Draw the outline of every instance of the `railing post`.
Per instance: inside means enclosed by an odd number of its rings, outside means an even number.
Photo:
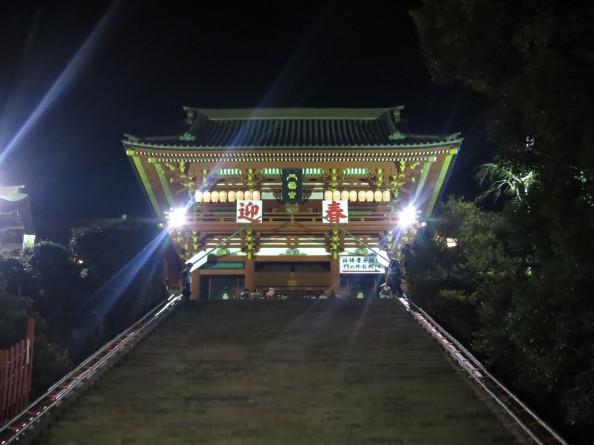
[[[6,413],[7,409],[8,389],[8,351],[4,350],[0,350],[0,424],[5,422],[7,417]]]
[[[27,325],[27,332],[26,336],[9,349],[0,351],[0,423],[4,423],[27,406],[31,385],[32,366],[34,335],[35,318],[29,317]]]

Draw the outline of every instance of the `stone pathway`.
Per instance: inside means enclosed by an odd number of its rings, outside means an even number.
[[[225,445],[270,445],[455,444],[514,444],[515,439],[481,400],[437,345],[396,302],[383,300],[295,301],[247,301],[186,302],[75,402],[32,443],[39,445],[179,445],[202,444]]]

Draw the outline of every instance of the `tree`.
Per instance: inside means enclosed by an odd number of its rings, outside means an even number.
[[[25,326],[27,316],[33,314],[37,320],[33,378],[34,395],[37,395],[65,374],[73,361],[77,363],[126,328],[166,297],[161,256],[166,237],[153,223],[138,221],[113,221],[105,223],[75,229],[68,248],[50,241],[42,241],[27,249],[18,257],[0,258],[0,338],[9,345],[23,337],[19,326]],[[13,296],[14,292],[31,298]]]
[[[78,315],[80,322],[76,329],[72,352],[79,355],[88,353],[123,330],[165,298],[164,275],[162,264],[162,249],[166,241],[165,234],[152,221],[128,220],[108,221],[74,229],[69,245],[73,256],[82,263],[88,274],[83,306]]]
[[[48,323],[48,334],[50,339],[61,344],[65,344],[66,340],[70,337],[73,321],[72,317],[76,312],[81,302],[77,291],[80,284],[80,275],[78,266],[72,261],[71,256],[65,246],[49,241],[41,241],[23,252],[22,261],[30,281],[25,283],[25,294],[31,297],[34,302],[34,307]]]
[[[494,196],[494,201],[503,196],[509,199],[515,204],[521,204],[528,194],[537,180],[534,171],[527,170],[521,171],[515,166],[507,162],[502,161],[497,163],[490,163],[484,164],[478,167],[476,176],[480,185],[487,184],[489,188],[478,199],[484,199],[490,195]]]
[[[27,319],[34,316],[36,320],[33,360],[33,368],[31,398],[36,398],[44,392],[54,383],[67,373],[71,366],[66,350],[58,344],[49,342],[47,336],[48,327],[46,322],[38,314],[33,311],[33,301],[28,298],[10,295],[3,287],[0,291],[0,349],[6,349],[14,345],[25,336],[27,329]]]
[[[543,393],[561,402],[569,425],[594,429],[594,352],[591,346],[594,342],[594,236],[594,111],[594,32],[594,4],[587,2],[548,0],[505,1],[496,2],[469,0],[422,0],[423,9],[412,13],[429,70],[435,82],[447,84],[461,83],[474,91],[485,94],[493,103],[488,118],[488,133],[497,145],[501,165],[514,171],[533,172],[535,182],[519,203],[509,206],[505,213],[516,232],[517,250],[530,253],[536,268],[532,279],[522,282],[500,301],[491,298],[483,313],[487,328],[481,344],[501,370],[507,366],[506,349],[514,351],[516,384],[535,395]]]
[[[0,280],[5,284],[3,286],[7,293],[18,296],[26,295],[29,290],[26,284],[31,282],[29,275],[25,269],[22,259],[22,257],[14,256],[0,256]]]
[[[27,326],[27,320],[32,304],[32,300],[22,297],[14,296],[7,293],[4,289],[0,289],[0,349],[7,349],[23,338],[26,332]]]
[[[440,206],[437,217],[431,220],[427,229],[420,232],[415,241],[415,258],[413,263],[408,269],[411,292],[415,301],[425,308],[451,329],[455,330],[464,342],[469,343],[478,326],[478,317],[477,310],[484,301],[489,300],[506,291],[520,264],[520,260],[511,255],[501,237],[503,221],[499,214],[483,211],[474,204],[451,197],[446,203]]]

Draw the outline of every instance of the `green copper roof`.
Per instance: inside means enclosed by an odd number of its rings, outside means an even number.
[[[376,119],[393,111],[399,121],[399,112],[404,107],[386,108],[279,108],[262,108],[230,109],[204,109],[188,107],[183,107],[190,117],[187,119],[192,121],[197,117],[198,119],[221,120],[252,120],[257,119],[270,120],[293,119]]]
[[[124,145],[135,145],[139,144],[154,147],[180,149],[245,148],[253,149],[264,148],[329,148],[390,147],[415,146],[444,143],[456,144],[461,141],[458,134],[437,136],[431,135],[414,135],[405,133],[400,120],[401,107],[393,108],[363,109],[223,109],[207,109],[187,108],[189,129],[183,135],[167,137],[151,137],[141,138],[128,135]]]

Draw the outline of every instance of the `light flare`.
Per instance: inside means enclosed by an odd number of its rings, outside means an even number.
[[[5,146],[0,156],[0,165],[9,154],[56,101],[68,86],[73,79],[81,70],[81,68],[91,56],[92,51],[95,49],[100,38],[104,33],[116,11],[118,2],[112,4],[91,33],[55,81],[41,100],[38,105],[21,127]]]
[[[411,226],[417,222],[417,211],[415,207],[411,205],[408,206],[399,212],[399,225],[404,228]]]

